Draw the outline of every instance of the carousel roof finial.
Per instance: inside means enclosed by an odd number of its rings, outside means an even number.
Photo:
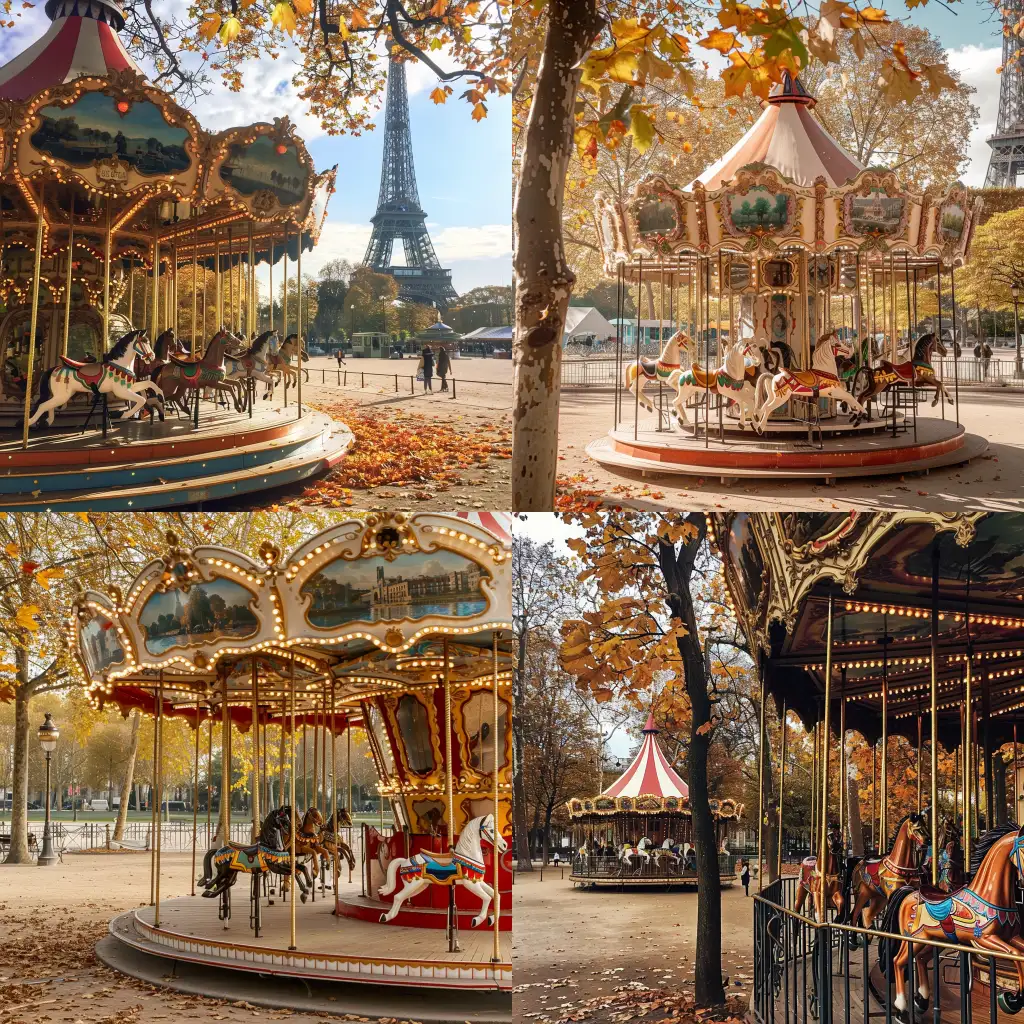
[[[52,23],[46,33],[25,50],[0,68],[0,99],[22,101],[48,88],[85,76],[106,77],[111,73],[130,70],[142,75],[141,70],[127,52],[118,34],[124,26],[124,14],[116,0],[47,0],[45,11]]]

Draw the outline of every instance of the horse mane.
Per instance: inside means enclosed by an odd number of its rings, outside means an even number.
[[[268,342],[270,332],[266,332],[257,339],[248,350],[249,356],[261,354],[266,347]]]
[[[104,357],[102,362],[109,363],[125,355],[129,346],[143,331],[134,329],[121,337],[118,341]]]
[[[913,343],[912,348],[912,360],[917,360],[927,344],[935,345],[936,337],[935,332],[929,332],[924,334]]]
[[[210,351],[215,344],[228,336],[226,331],[220,328],[213,336],[208,343],[204,351],[201,361],[205,361],[210,352]]]
[[[887,853],[893,849],[899,833],[904,824],[913,818],[918,817],[924,820],[925,816],[916,811],[910,811],[901,818],[896,824],[889,837],[886,849],[883,853]]]
[[[1019,826],[1015,823],[1011,822],[1004,825],[997,826],[981,834],[972,850],[970,872],[972,876],[977,873],[984,858],[994,845],[1008,834],[1019,831]]]

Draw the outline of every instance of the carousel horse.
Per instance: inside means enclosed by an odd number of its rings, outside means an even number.
[[[781,341],[773,341],[772,343],[759,347],[762,357],[761,361],[765,370],[773,374],[784,369],[791,369],[796,361],[792,347],[788,343]]]
[[[972,881],[948,893],[925,885],[919,891],[907,886],[891,896],[882,924],[883,931],[904,936],[903,941],[888,940],[880,951],[880,963],[887,978],[894,979],[897,993],[893,1004],[901,1014],[908,1013],[908,974],[911,941],[919,938],[972,946],[980,954],[1024,957],[1017,889],[1024,883],[1024,828],[1014,824],[998,827],[982,835],[972,858]],[[920,943],[915,948],[917,991],[913,993],[914,1010],[921,1015],[927,1011],[931,994],[929,974],[935,947]],[[1000,992],[997,1000],[1002,1011],[1014,1015],[1024,1008],[1024,960],[1012,960],[1018,982],[1017,992]]]
[[[229,336],[223,329],[215,334],[208,344],[203,356],[198,361],[187,361],[171,355],[170,362],[161,367],[156,379],[168,402],[173,401],[187,411],[188,404],[185,398],[189,391],[208,389],[231,396],[237,410],[241,411],[240,396],[236,384],[225,382],[224,355]]]
[[[951,892],[966,881],[964,870],[964,859],[960,831],[949,817],[943,820],[939,843],[939,854],[936,886],[944,891]],[[921,876],[926,879],[930,877],[932,849],[930,843],[921,868]]]
[[[226,356],[226,380],[235,383],[241,390],[250,378],[263,381],[272,389],[274,379],[270,374],[269,368],[273,358],[278,352],[278,337],[275,330],[269,330],[258,337],[251,347],[240,354]]]
[[[675,869],[678,869],[683,859],[682,844],[673,842],[670,837],[666,837],[661,846],[652,848],[651,855],[655,862],[655,866],[658,866],[663,859],[673,861]]]
[[[952,400],[942,381],[935,376],[931,363],[933,349],[942,357],[948,353],[937,334],[933,332],[922,335],[914,344],[912,353],[906,361],[895,363],[882,359],[878,367],[862,366],[854,377],[853,390],[858,402],[865,403],[892,387],[930,387],[936,392],[931,406],[937,405],[941,394],[948,400]],[[870,420],[870,415],[866,409],[854,418],[855,425],[865,417]]]
[[[813,901],[817,922],[824,923],[827,903],[831,903],[841,917],[845,908],[841,874],[844,844],[842,832],[837,822],[830,822],[827,831],[828,853],[825,859],[823,884],[817,856],[809,856],[802,860],[794,907],[797,914],[801,913],[806,898],[809,894]]]
[[[331,864],[339,862],[339,858],[343,858],[347,861],[350,871],[355,869],[355,857],[353,851],[340,835],[341,828],[350,828],[353,823],[351,816],[346,808],[341,808],[337,813],[337,824],[333,813],[319,834],[319,844],[327,853],[321,860],[322,871],[326,871]]]
[[[296,863],[305,865],[310,859],[314,867],[313,875],[318,873],[316,869],[321,864],[321,859],[327,856],[327,851],[320,840],[324,825],[324,819],[318,808],[311,806],[297,822],[294,844]],[[285,849],[290,851],[292,847],[291,824],[290,818],[282,832],[282,840]],[[286,877],[282,882],[282,895],[288,891],[290,878]],[[301,900],[305,902],[305,895],[301,894]]]
[[[403,882],[403,888],[395,895],[391,909],[381,916],[380,922],[389,922],[396,917],[405,901],[431,884],[450,886],[460,884],[481,898],[481,912],[472,919],[472,927],[477,928],[483,923],[493,924],[493,914],[488,914],[495,892],[486,879],[486,871],[482,843],[490,844],[497,858],[508,850],[507,840],[496,830],[493,813],[470,820],[465,826],[453,852],[444,854],[424,852],[414,854],[409,858],[396,858],[389,863],[386,883],[379,888],[379,895],[383,897],[394,891],[399,881]]]
[[[709,393],[717,394],[736,402],[740,409],[739,425],[742,430],[746,421],[752,422],[756,403],[756,388],[762,357],[761,350],[751,342],[739,340],[727,349],[723,365],[714,371],[708,372],[694,362],[688,370],[670,376],[669,382],[678,392],[671,405],[682,424],[689,425],[685,412],[685,405],[692,397]]]
[[[260,879],[267,873],[290,877],[292,870],[291,850],[285,847],[283,838],[291,820],[291,807],[284,806],[269,813],[262,826],[256,843],[240,847],[233,844],[208,850],[204,857],[204,875],[197,881],[204,889],[203,896],[207,898],[221,898],[220,919],[227,922],[231,916],[230,893],[239,872],[252,874],[252,887],[253,919],[258,937],[260,926]],[[301,899],[304,903],[313,883],[304,864],[296,858],[295,869],[301,892]]]
[[[812,355],[812,368],[808,370],[782,370],[773,376],[766,373],[757,381],[756,396],[757,417],[754,422],[755,429],[760,433],[764,430],[770,413],[793,397],[811,398],[818,396],[844,402],[855,412],[864,413],[864,407],[844,386],[839,374],[836,362],[837,357],[848,356],[853,352],[849,342],[840,339],[833,328],[818,340]]]
[[[269,398],[273,391],[273,386],[276,378],[280,377],[284,380],[286,392],[291,382],[298,384],[299,376],[299,370],[292,367],[292,357],[298,349],[299,339],[298,334],[290,334],[282,343],[280,349],[275,350],[269,361],[267,372],[273,375],[267,387],[264,397]],[[303,345],[299,368],[305,362],[309,362],[309,354]],[[309,371],[303,368],[302,372],[305,376],[305,380],[309,381]]]
[[[651,845],[650,841],[645,835],[635,844],[623,844],[618,853],[618,858],[624,870],[631,866],[632,859],[635,855],[643,864],[637,863],[636,871],[640,870],[642,866],[649,865],[651,857],[648,851]]]
[[[847,861],[843,891],[843,905],[847,906],[850,893],[856,894],[849,923],[870,929],[894,892],[906,885],[917,886],[921,880],[920,853],[928,843],[928,824],[924,815],[912,812],[906,815],[898,824],[889,845],[889,853],[879,858],[851,858]],[[850,933],[850,947],[857,948],[857,938],[855,933]]]
[[[658,358],[650,359],[642,356],[637,360],[627,365],[624,372],[624,380],[625,386],[643,408],[650,412],[656,412],[655,405],[644,395],[644,387],[647,381],[655,379],[669,384],[671,376],[680,372],[682,363],[691,365],[696,354],[692,349],[692,341],[683,331],[678,330],[666,341]]]
[[[143,330],[133,330],[124,335],[103,358],[102,362],[81,362],[62,356],[62,365],[48,368],[41,377],[39,398],[28,422],[30,427],[45,414],[49,426],[53,426],[55,410],[66,405],[72,396],[78,393],[100,395],[107,394],[131,404],[119,417],[126,420],[147,407],[146,391],[164,398],[163,392],[152,380],[139,379],[135,369],[137,361],[144,363],[151,362],[155,356]]]

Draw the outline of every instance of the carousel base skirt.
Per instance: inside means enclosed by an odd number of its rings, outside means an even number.
[[[218,917],[218,901],[197,896],[177,898],[161,903],[159,928],[154,925],[154,907],[145,907],[120,915],[109,924],[110,935],[131,948],[166,960],[285,978],[436,989],[510,992],[512,987],[511,936],[501,935],[501,962],[493,963],[493,932],[459,931],[460,952],[448,953],[445,932],[378,925],[333,915],[329,901],[297,905],[296,950],[290,950],[290,904],[263,905],[261,937],[256,938],[249,924],[249,894],[239,886],[233,893],[233,915],[226,929]]]
[[[574,873],[570,875],[570,880],[579,887],[610,888],[657,887],[661,888],[694,887],[698,886],[698,878],[695,872],[688,872],[681,875],[654,877],[632,876],[591,876]],[[738,881],[738,876],[734,873],[721,872],[720,877],[721,886],[730,886]]]
[[[168,413],[165,422],[115,421],[105,440],[100,429],[31,432],[27,450],[22,448],[20,431],[0,440],[0,509],[24,511],[39,509],[114,511],[182,506],[269,489],[310,478],[336,465],[353,442],[347,427],[308,407],[298,419],[294,405],[285,409],[258,402],[253,417],[202,403],[199,429],[193,429],[191,422]]]
[[[391,909],[391,903],[359,895],[342,895],[337,900],[337,913],[341,916],[379,924],[381,915]],[[392,921],[380,926],[387,928],[403,927],[447,929],[447,912],[445,908],[407,906],[400,911]],[[491,931],[486,925],[478,929],[472,929],[472,921],[477,911],[460,909],[458,913],[458,926],[461,933],[481,932]],[[501,931],[512,931],[512,915],[505,909],[499,924]]]
[[[983,438],[968,433],[954,422],[931,417],[919,419],[916,435],[912,429],[896,434],[877,432],[838,436],[825,435],[821,446],[808,443],[805,431],[800,437],[760,437],[748,431],[742,438],[728,436],[724,442],[713,436],[709,439],[652,430],[616,430],[586,446],[589,456],[605,467],[637,471],[646,475],[676,474],[727,479],[769,477],[824,479],[900,474],[960,464],[983,455],[989,446]]]

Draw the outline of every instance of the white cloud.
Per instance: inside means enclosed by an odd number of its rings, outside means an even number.
[[[512,231],[511,224],[496,224],[473,227],[453,226],[446,227],[432,237],[435,249],[441,261],[456,259],[464,260],[498,258],[512,255]]]
[[[999,101],[1000,77],[995,72],[1002,59],[1001,49],[997,47],[984,47],[969,45],[948,51],[949,66],[961,74],[963,81],[977,89],[972,101],[978,106],[980,114],[979,121],[969,140],[969,150],[970,164],[963,178],[966,185],[983,186],[991,151],[985,140],[995,132]]]

